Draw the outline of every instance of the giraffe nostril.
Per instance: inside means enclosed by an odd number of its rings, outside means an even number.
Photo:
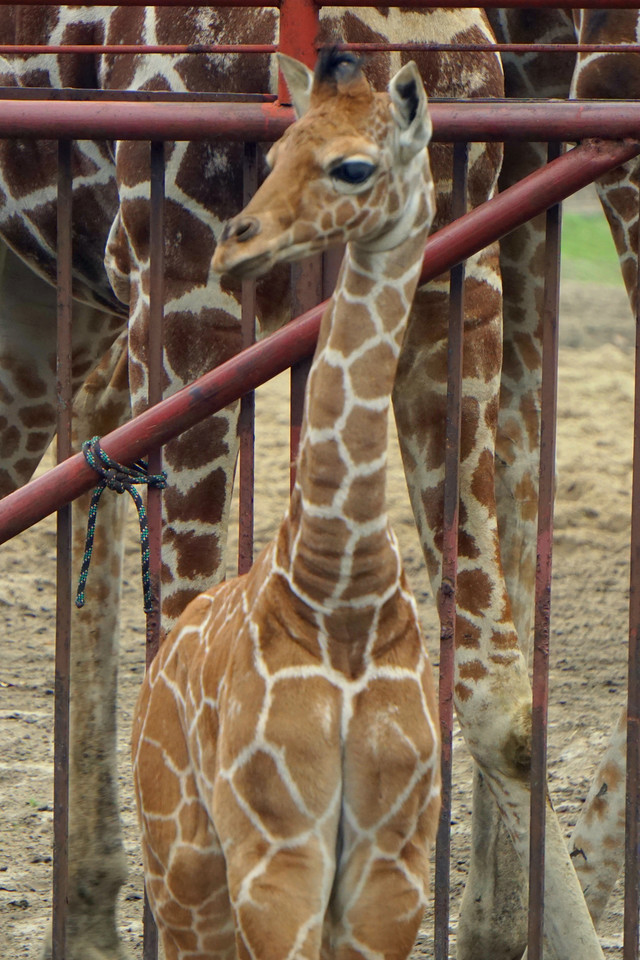
[[[259,233],[260,229],[260,223],[258,219],[253,217],[238,218],[235,222],[235,237],[238,242],[244,242],[250,239]]]
[[[239,243],[245,242],[260,232],[260,222],[257,218],[240,216],[224,223],[220,238],[221,242],[225,242],[229,240],[234,240]]]

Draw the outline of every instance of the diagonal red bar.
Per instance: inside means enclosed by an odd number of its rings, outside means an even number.
[[[103,438],[102,446],[111,457],[125,463],[130,463],[284,370],[294,362],[311,353],[314,348],[324,304],[320,304],[269,337],[249,348],[177,393]],[[640,141],[608,142],[598,141],[579,146],[435,234],[427,244],[421,281],[427,282],[602,175],[640,153]],[[0,501],[0,543],[4,542],[92,487],[95,475],[79,453]]]

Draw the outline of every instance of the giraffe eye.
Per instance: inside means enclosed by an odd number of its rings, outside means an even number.
[[[375,165],[363,160],[348,160],[340,163],[331,170],[331,177],[347,184],[357,185],[365,183],[372,175],[376,169]]]

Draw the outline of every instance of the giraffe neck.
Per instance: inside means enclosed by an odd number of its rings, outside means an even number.
[[[374,250],[351,244],[347,247],[336,290],[323,319],[319,343],[309,377],[297,478],[288,516],[291,583],[298,594],[330,609],[382,594],[398,577],[398,566],[387,525],[385,498],[388,414],[398,358],[419,275],[429,222],[429,204],[424,196],[410,237],[391,250]]]

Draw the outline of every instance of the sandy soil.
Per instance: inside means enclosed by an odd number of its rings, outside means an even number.
[[[622,290],[564,284],[562,292],[562,338],[559,392],[558,480],[553,597],[550,727],[550,785],[554,802],[568,834],[585,796],[594,763],[623,701],[626,672],[628,573],[633,387],[633,326]],[[49,913],[51,877],[54,548],[53,522],[50,518],[3,548],[3,580],[0,603],[0,956],[5,960],[35,960]],[[132,519],[126,554],[120,700],[120,784],[130,878],[122,893],[120,924],[135,957],[141,957],[141,877],[128,756],[131,711],[143,668],[143,623],[135,525]],[[261,389],[258,400],[256,533],[259,544],[269,538],[285,507],[288,484],[286,379],[282,377]],[[406,495],[404,480],[395,448],[389,477],[393,518],[419,604],[433,660],[437,663],[438,625]],[[452,866],[453,924],[466,873],[470,824],[469,759],[458,732],[455,743],[456,753]],[[604,951],[609,958],[621,956],[622,933],[621,900],[618,889],[602,926]],[[419,952],[430,956],[431,931],[426,925]]]

